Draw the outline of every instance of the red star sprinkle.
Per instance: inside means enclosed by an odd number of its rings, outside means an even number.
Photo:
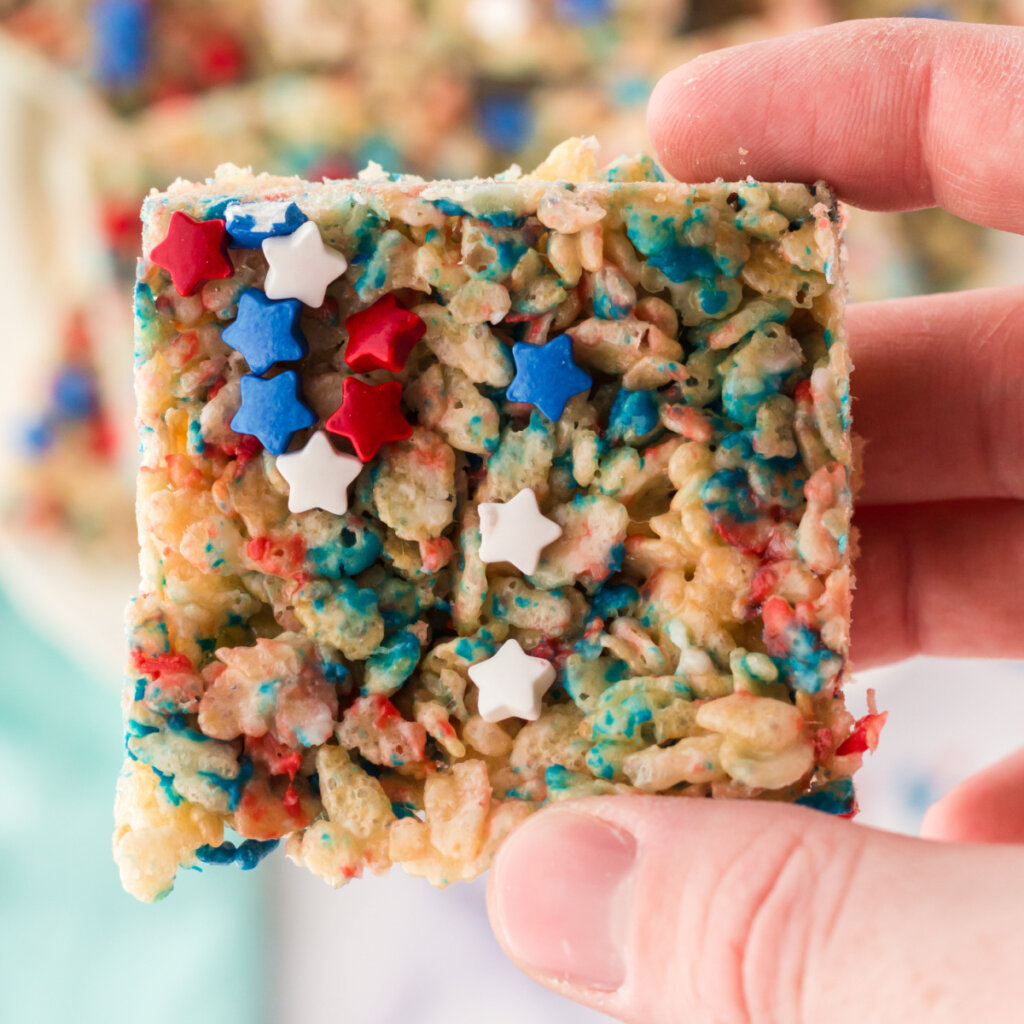
[[[180,210],[172,213],[166,237],[151,250],[150,261],[169,272],[174,286],[180,295],[187,296],[193,295],[205,281],[226,278],[232,275],[233,269],[227,250],[226,223],[223,219],[196,221]]]
[[[401,412],[402,385],[399,381],[391,381],[377,385],[369,385],[351,376],[343,380],[341,405],[325,423],[326,430],[349,439],[359,459],[368,463],[386,442],[404,440],[411,436],[412,428]]]
[[[344,357],[347,364],[356,372],[362,373],[383,368],[395,372],[402,370],[413,348],[425,333],[426,325],[418,316],[400,306],[394,296],[388,294],[366,309],[347,318],[345,325],[349,338]]]

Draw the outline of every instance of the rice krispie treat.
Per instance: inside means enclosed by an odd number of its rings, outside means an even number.
[[[570,140],[531,175],[438,182],[366,172],[359,179],[312,184],[221,167],[206,184],[179,183],[147,199],[136,302],[136,376],[142,456],[137,500],[143,584],[129,612],[130,664],[124,698],[127,760],[118,787],[114,851],[126,890],[147,901],[168,893],[178,867],[235,862],[249,868],[276,844],[332,886],[397,864],[440,885],[479,874],[509,831],[544,802],[608,792],[795,801],[846,815],[855,809],[851,776],[877,737],[879,715],[855,722],[844,706],[851,583],[849,374],[836,202],[825,184],[671,183],[648,158],[621,159],[598,173],[592,142]]]
[[[117,460],[117,430],[109,409],[104,405],[95,342],[84,311],[76,308],[66,320],[61,341],[59,367],[50,380],[42,408],[25,427],[21,443],[30,457],[16,467],[15,486],[0,499],[0,511],[12,526],[53,538],[72,534],[88,542],[105,559],[120,560],[123,565],[133,552],[131,505],[110,499],[122,496],[127,484]]]

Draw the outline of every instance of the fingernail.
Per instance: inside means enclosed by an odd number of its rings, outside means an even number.
[[[636,843],[631,834],[599,819],[567,810],[552,810],[526,822],[507,842],[496,865],[495,911],[506,948],[515,960],[549,979],[587,988],[609,991],[619,988],[624,980],[626,967],[624,956],[630,884],[636,853]]]

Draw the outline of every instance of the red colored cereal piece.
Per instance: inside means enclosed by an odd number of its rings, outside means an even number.
[[[302,764],[302,753],[293,749],[276,739],[269,732],[259,737],[246,735],[244,739],[245,754],[255,762],[263,764],[271,775],[283,775],[292,780]]]
[[[245,838],[260,840],[278,839],[309,824],[320,810],[319,802],[304,786],[300,788],[285,777],[279,776],[269,779],[258,771],[246,785],[234,817],[234,829]]]
[[[420,555],[425,571],[429,573],[437,573],[448,564],[454,555],[454,548],[449,538],[442,537],[419,541]]]
[[[131,664],[135,671],[146,680],[146,704],[154,709],[194,710],[203,691],[203,682],[190,659],[182,653],[166,653],[154,656],[146,655],[142,650],[134,650],[131,655]]]
[[[887,719],[888,712],[884,712],[876,714],[868,714],[857,721],[852,733],[836,750],[837,756],[842,756],[873,751],[877,748],[881,732]]]
[[[289,577],[299,572],[302,568],[306,550],[303,538],[298,534],[285,538],[275,538],[268,536],[254,537],[247,545],[246,552],[248,556],[262,572],[283,578]]]

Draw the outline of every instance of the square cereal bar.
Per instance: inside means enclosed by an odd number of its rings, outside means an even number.
[[[129,611],[130,663],[124,699],[127,756],[116,799],[115,855],[126,889],[148,901],[168,892],[178,867],[230,861],[249,868],[283,838],[290,856],[332,885],[397,864],[440,885],[480,874],[507,832],[543,802],[610,791],[795,801],[846,814],[855,808],[851,777],[882,723],[877,715],[855,723],[843,704],[851,588],[849,379],[835,199],[824,184],[670,183],[648,158],[621,159],[598,173],[592,142],[569,140],[532,175],[439,183],[366,171],[360,179],[313,184],[222,167],[207,184],[180,183],[147,199],[136,302],[136,379],[142,462],[137,489],[142,585]]]

